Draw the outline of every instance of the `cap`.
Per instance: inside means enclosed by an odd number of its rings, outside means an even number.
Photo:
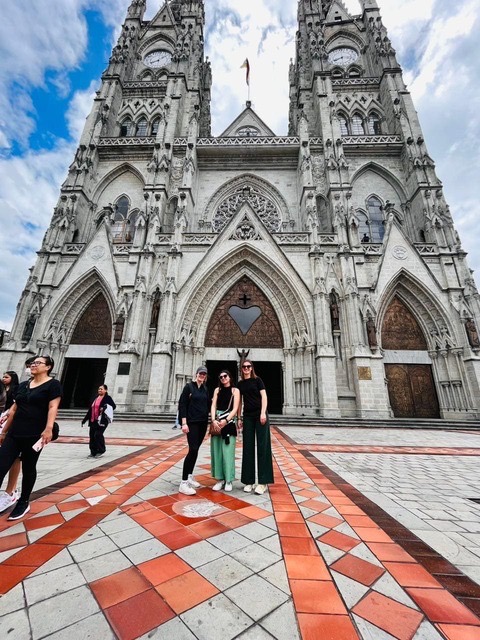
[[[206,367],[205,366],[201,366],[197,368],[196,374],[203,373],[208,374],[208,371]]]

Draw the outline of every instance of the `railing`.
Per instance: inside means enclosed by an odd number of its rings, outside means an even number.
[[[149,145],[154,145],[156,138],[151,136],[141,137],[129,136],[127,137],[103,137],[99,140],[98,147],[117,146],[126,146]]]
[[[401,143],[402,139],[400,135],[363,135],[358,136],[342,136],[342,140],[343,144],[361,145],[384,144],[392,144]]]
[[[380,77],[362,77],[360,78],[348,78],[333,80],[332,82],[332,86],[362,86],[376,84],[380,83]]]

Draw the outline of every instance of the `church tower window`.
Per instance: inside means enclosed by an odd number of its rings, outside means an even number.
[[[368,122],[367,120],[368,128],[368,135],[381,135],[382,131],[381,130],[380,118],[376,112],[371,112],[368,117]]]
[[[135,126],[133,122],[130,118],[126,118],[122,123],[120,129],[120,137],[129,137],[134,135],[135,131]]]
[[[160,118],[155,118],[152,124],[151,130],[151,134],[152,136],[156,136],[158,132],[160,123]]]
[[[114,219],[112,227],[112,234],[114,243],[132,243],[135,232],[135,224],[138,214],[138,210],[130,211],[130,200],[125,196],[120,197],[115,206]]]
[[[356,136],[360,136],[365,134],[362,117],[358,114],[354,114],[351,120],[351,127],[352,135]]]
[[[367,200],[367,206],[369,221],[371,242],[379,243],[383,242],[385,230],[382,204],[379,198],[372,196]]]
[[[142,118],[137,122],[136,135],[139,137],[144,137],[147,135],[148,123],[146,119],[147,118]]]
[[[341,134],[343,136],[348,136],[349,134],[348,123],[346,117],[343,115],[339,115],[338,118],[340,126]]]

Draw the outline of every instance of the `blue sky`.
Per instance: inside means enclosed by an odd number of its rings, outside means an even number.
[[[0,328],[10,328],[15,314],[15,308],[50,219],[98,84],[130,0],[18,0],[0,5],[0,239],[2,250],[0,257]],[[480,3],[476,0],[377,0],[420,116],[430,154],[436,160],[438,176],[443,180],[448,201],[472,268],[480,269],[480,206],[477,191],[480,162],[480,85],[477,78],[480,65]],[[206,53],[212,61],[213,79],[212,122],[214,135],[221,133],[243,108],[246,98],[244,72],[239,67],[247,56],[252,66],[251,93],[254,109],[277,134],[286,134],[288,109],[288,63],[294,52],[297,0],[206,0]],[[147,17],[153,17],[163,0],[148,0]],[[358,0],[345,0],[345,5],[354,14],[361,10]]]

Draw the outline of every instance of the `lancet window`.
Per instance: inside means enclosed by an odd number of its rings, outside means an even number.
[[[131,210],[129,200],[126,196],[122,196],[116,201],[114,212],[114,218],[112,228],[113,243],[124,243],[128,244],[133,242],[135,231],[135,225],[138,214],[138,210]]]

